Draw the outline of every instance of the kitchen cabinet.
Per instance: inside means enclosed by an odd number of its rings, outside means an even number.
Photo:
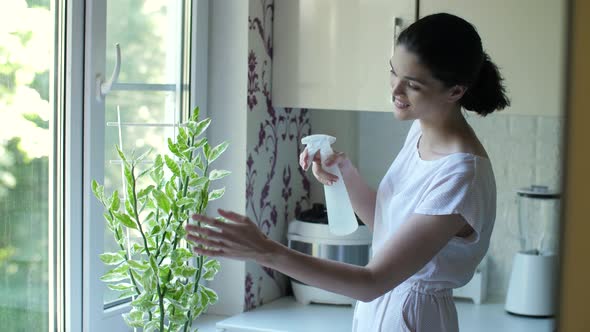
[[[506,114],[557,116],[563,116],[565,68],[564,62],[566,43],[566,0],[559,0],[420,0],[419,17],[439,12],[446,12],[460,16],[475,25],[482,39],[483,47],[500,69],[504,77],[507,90],[512,102],[511,108],[506,110]]]
[[[389,80],[389,66],[388,62],[393,50],[394,36],[414,21],[417,15],[417,5],[415,0],[275,0],[272,93],[273,106],[286,107],[342,110],[390,111],[392,107]]]

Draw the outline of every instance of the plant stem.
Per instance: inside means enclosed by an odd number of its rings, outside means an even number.
[[[197,256],[197,269],[195,273],[195,282],[193,290],[193,294],[194,293],[198,290],[198,286],[200,281],[204,259],[202,255]],[[184,330],[184,332],[186,332],[188,328],[192,327],[192,309],[189,309],[189,312],[187,313],[188,319],[185,323]],[[204,208],[203,203],[203,201],[201,201],[201,205],[199,207],[198,212],[201,213]],[[208,167],[208,163],[205,167],[204,174],[205,176],[207,173]]]
[[[121,238],[120,238],[115,230],[114,232],[115,238],[121,249],[124,253],[124,258],[126,263],[129,265],[128,263],[131,258],[127,256],[127,252],[124,247],[123,243],[121,243]],[[136,291],[137,296],[138,296],[142,293],[141,292],[139,288],[131,270],[131,267],[129,267],[128,273],[131,281]],[[152,317],[152,313],[150,309],[148,312],[149,319],[151,322]],[[114,216],[109,208],[109,213],[112,219]]]
[[[148,255],[149,257],[150,255],[149,247],[147,241],[147,240],[142,228],[142,225],[139,218],[137,207],[136,183],[136,179],[134,173],[135,166],[131,167],[132,188],[133,198],[133,202],[132,204],[135,216],[136,221],[140,232],[144,242],[144,246]]]
[[[159,300],[161,309],[163,312],[163,299],[168,288],[164,285],[161,293],[160,294],[159,279],[158,277],[158,293],[161,295]],[[173,250],[176,249],[176,245],[178,237],[178,233],[179,227],[181,227],[184,221],[182,221],[176,229],[174,233],[174,243]],[[187,193],[188,189],[189,176],[187,175],[185,178],[183,190],[183,197],[185,197]],[[164,232],[161,243],[157,250],[157,255],[159,254],[164,242],[166,233]],[[192,138],[188,138],[188,146],[192,145],[194,141],[194,137],[190,137]],[[168,228],[172,216],[172,212],[168,219],[166,229]],[[168,274],[167,280],[170,280],[171,275],[172,271],[171,269]],[[190,159],[189,157],[188,162],[192,162],[193,157],[191,153]],[[181,208],[181,213],[184,212],[185,207],[183,205]],[[159,264],[164,260],[164,256],[160,261]],[[163,326],[161,322],[162,329],[161,327],[160,331],[163,331]],[[181,181],[181,186],[183,185]],[[155,258],[157,259],[157,256]]]
[[[194,292],[195,294],[198,289],[199,284],[202,272],[202,269],[204,261],[204,257],[200,255],[197,258],[197,266],[198,266],[195,277],[195,282],[193,290],[193,294]],[[192,327],[192,311],[190,308],[187,314],[188,319],[185,323],[184,330],[186,332],[188,328]]]
[[[164,242],[166,237],[165,235],[166,235],[165,231],[164,232],[162,235],[162,238],[159,244],[158,245],[155,256],[153,256],[157,259],[159,257],[161,248],[162,248]],[[171,219],[173,214],[171,212],[168,216],[168,218],[166,224],[166,228],[163,230],[165,230],[168,228],[170,224]],[[162,257],[158,264],[161,264],[165,257]]]
[[[158,276],[156,276],[157,280],[157,292],[159,297],[160,317],[160,327],[159,331],[164,331],[164,322],[165,318],[164,303],[164,298],[162,292],[161,294],[161,290]]]

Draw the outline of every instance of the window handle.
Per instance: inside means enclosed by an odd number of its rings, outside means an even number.
[[[99,102],[103,101],[104,97],[110,92],[113,85],[117,81],[120,72],[121,58],[121,52],[119,43],[115,43],[116,51],[116,59],[115,66],[113,72],[109,81],[105,82],[101,74],[98,74],[96,80],[96,98]]]
[[[390,52],[392,57],[393,55],[395,46],[397,39],[399,35],[399,31],[401,31],[402,27],[402,19],[399,17],[393,17],[393,32],[392,39],[391,52]]]

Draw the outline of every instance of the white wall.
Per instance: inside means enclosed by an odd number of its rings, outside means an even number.
[[[244,214],[246,203],[245,195],[246,153],[246,132],[247,114],[246,105],[247,77],[245,73],[247,66],[248,36],[248,1],[228,0],[214,0],[209,4],[208,103],[208,116],[213,120],[207,134],[210,144],[216,145],[224,141],[229,141],[229,149],[211,166],[220,169],[231,170],[232,174],[219,182],[226,187],[225,195],[220,200],[211,202],[208,207],[208,214],[215,215],[218,206]],[[220,302],[209,309],[209,313],[232,315],[243,311],[244,283],[235,281],[245,279],[245,263],[221,259],[222,266],[219,273],[210,285],[218,294]]]

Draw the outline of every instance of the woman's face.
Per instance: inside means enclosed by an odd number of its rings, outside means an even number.
[[[449,99],[450,89],[444,86],[442,82],[434,78],[430,71],[420,63],[418,57],[409,51],[402,45],[397,45],[394,54],[390,61],[391,70],[390,77],[391,90],[394,109],[394,114],[398,120],[426,119],[438,116],[443,112],[440,112],[441,107],[448,107],[451,102]]]

